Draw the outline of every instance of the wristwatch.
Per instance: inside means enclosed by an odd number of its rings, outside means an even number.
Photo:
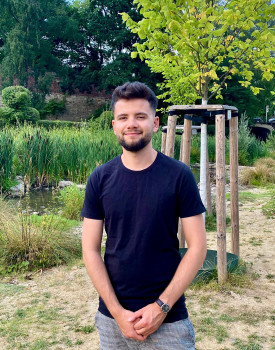
[[[170,311],[170,306],[167,304],[163,302],[159,299],[157,299],[156,302],[160,307],[162,312],[166,314]]]

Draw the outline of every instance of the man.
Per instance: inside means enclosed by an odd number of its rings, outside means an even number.
[[[101,350],[170,349],[194,349],[194,332],[186,310],[183,294],[193,279],[205,259],[206,249],[206,237],[202,214],[205,210],[200,198],[194,178],[190,170],[185,164],[168,157],[152,148],[152,136],[159,128],[159,118],[155,116],[157,105],[157,98],[151,89],[139,82],[125,84],[116,88],[112,97],[112,106],[114,114],[113,129],[118,141],[122,147],[122,155],[95,169],[88,180],[82,215],[84,217],[82,245],[84,262],[88,273],[100,296],[99,309],[96,315],[96,323],[100,337]],[[178,217],[180,216],[188,248],[183,260],[179,254],[179,245],[177,237]],[[101,257],[101,244],[104,222],[107,235],[104,263]]]

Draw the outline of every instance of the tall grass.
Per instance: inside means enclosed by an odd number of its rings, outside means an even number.
[[[86,182],[89,175],[96,166],[106,162],[121,153],[121,150],[112,131],[108,130],[93,132],[88,128],[74,129],[70,128],[47,130],[42,127],[34,127],[29,125],[25,125],[18,129],[12,127],[7,131],[0,132],[0,142],[5,144],[5,148],[1,148],[1,161],[5,163],[4,169],[4,173],[0,179],[0,187],[4,187],[5,179],[15,174],[23,176],[27,184],[39,186],[51,183],[55,183],[62,179],[66,179],[78,182]],[[14,172],[12,175],[11,168]]]
[[[12,173],[13,157],[14,157],[15,149],[13,137],[11,130],[7,129],[5,129],[0,132],[0,191],[2,186],[3,190],[8,189],[11,184],[12,177],[15,177]]]
[[[79,128],[55,128],[48,130],[40,126],[32,126],[26,124],[18,128],[14,127],[0,131],[0,190],[9,188],[10,181],[17,175],[21,175],[24,179],[26,185],[34,185],[39,186],[47,184],[56,184],[60,179],[65,179],[81,183],[85,183],[89,175],[95,167],[108,161],[121,153],[121,148],[116,139],[112,131],[108,129],[92,128],[87,125]],[[242,165],[248,165],[252,164],[256,158],[263,157],[267,152],[267,146],[250,136],[245,118],[240,124],[239,133],[239,163]],[[200,162],[200,135],[192,136],[191,155],[191,163]],[[209,160],[215,162],[215,137],[209,135],[208,140]],[[155,149],[161,150],[161,131],[153,135],[153,145]],[[175,159],[179,158],[181,137],[177,135],[175,141]],[[226,138],[226,160],[228,163],[229,157],[229,142]],[[273,138],[268,142],[272,144]]]
[[[51,220],[32,220],[32,216],[28,212],[12,209],[4,201],[0,199],[0,274],[7,274],[15,272],[21,272],[60,265],[68,262],[75,258],[81,257],[81,250],[80,237],[72,233],[68,233],[57,228],[55,216],[51,216]]]

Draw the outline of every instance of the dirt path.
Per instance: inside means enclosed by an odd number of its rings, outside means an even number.
[[[195,326],[197,339],[196,350],[275,350],[275,253],[274,249],[275,237],[275,219],[268,219],[262,214],[261,207],[264,199],[254,199],[253,202],[245,202],[240,209],[241,258],[247,263],[255,278],[250,287],[226,289],[222,291],[189,289],[187,293],[187,304],[191,319]],[[2,280],[0,284],[0,349],[26,349],[30,350],[51,349],[64,349],[99,350],[99,343],[97,331],[93,327],[93,317],[97,309],[98,301],[98,296],[87,276],[84,266],[80,263],[76,266],[55,268],[51,270],[31,276],[32,280]],[[216,249],[215,233],[208,233],[208,248]],[[228,251],[230,251],[230,234],[228,234]]]

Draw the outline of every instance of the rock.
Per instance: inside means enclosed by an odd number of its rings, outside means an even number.
[[[77,188],[81,190],[85,190],[86,186],[85,184],[79,184],[75,186],[77,187]]]
[[[59,181],[58,186],[59,188],[63,188],[74,185],[75,184],[71,181],[67,181],[61,180],[63,181]]]
[[[12,197],[23,197],[25,194],[25,186],[23,181],[20,177],[16,177],[16,179],[18,183],[17,185],[10,188],[9,191],[9,195]]]

